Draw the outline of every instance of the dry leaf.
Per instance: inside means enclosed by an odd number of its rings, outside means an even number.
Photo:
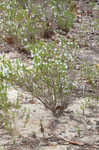
[[[15,38],[12,36],[7,36],[9,37],[5,37],[4,41],[8,43],[10,45],[15,44]]]

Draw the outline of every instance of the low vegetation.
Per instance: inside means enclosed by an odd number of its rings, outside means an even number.
[[[99,75],[99,67],[95,66],[91,66],[90,64],[86,65],[82,60],[79,63],[79,46],[77,42],[70,40],[68,43],[62,35],[63,31],[66,35],[67,33],[73,25],[75,16],[74,17],[75,9],[74,0],[72,2],[68,0],[63,2],[59,0],[53,1],[53,0],[41,2],[43,3],[37,5],[37,4],[31,0],[29,2],[27,1],[14,0],[12,1],[7,0],[3,1],[1,0],[0,9],[1,14],[0,17],[0,24],[3,37],[2,39],[10,44],[12,39],[12,44],[18,45],[22,45],[25,50],[29,52],[31,58],[32,64],[31,69],[25,66],[21,59],[17,59],[13,64],[8,58],[7,60],[5,56],[0,56],[0,108],[3,112],[7,112],[12,105],[8,102],[7,91],[10,85],[16,85],[31,93],[31,94],[43,103],[45,107],[51,110],[53,114],[57,117],[61,115],[67,106],[69,102],[69,97],[72,97],[74,92],[77,87],[75,83],[77,71],[76,69],[77,63],[79,66],[80,77],[85,78],[90,85],[92,89],[94,89]],[[55,34],[59,34],[58,40],[50,40]],[[81,107],[83,114],[86,106],[83,103]],[[13,39],[16,39],[14,44]],[[95,29],[97,26],[95,23]],[[47,39],[47,42],[44,41]],[[0,114],[3,115],[3,113]]]

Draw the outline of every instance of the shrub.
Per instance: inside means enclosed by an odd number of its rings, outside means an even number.
[[[43,103],[46,107],[52,111],[54,115],[58,115],[60,115],[67,106],[68,102],[69,104],[68,96],[70,96],[74,87],[73,82],[70,76],[70,74],[73,74],[75,64],[76,60],[76,55],[75,57],[70,53],[65,51],[64,46],[63,42],[59,48],[57,48],[55,43],[49,43],[45,44],[41,41],[40,40],[39,44],[35,45],[32,50],[32,55],[33,59],[32,61],[32,65],[31,69],[29,69],[23,65],[19,65],[22,63],[18,62],[17,65],[19,69],[16,72],[17,75],[15,80],[13,81],[17,84],[22,87],[29,92],[35,97]],[[58,110],[58,114],[57,113],[57,108]],[[14,72],[12,75],[13,76]]]
[[[21,44],[26,45],[27,45],[27,42],[32,43],[33,43],[39,40],[43,37],[44,38],[49,37],[49,38],[53,35],[54,31],[56,28],[57,27],[60,29],[64,30],[67,32],[68,32],[73,24],[73,21],[74,17],[71,11],[71,9],[72,3],[71,5],[69,1],[58,1],[60,0],[52,1],[44,1],[41,3],[36,4],[35,1],[29,1],[25,0],[19,1],[21,0],[17,0],[9,1],[9,0],[6,2],[1,2],[1,4],[0,6],[2,19],[1,22],[2,30],[5,35],[9,34],[14,35],[16,35],[18,39],[19,39]],[[47,35],[49,36],[44,36]]]
[[[70,10],[66,10],[64,13],[64,16],[57,16],[57,21],[58,27],[66,32],[69,32],[70,29],[73,25],[74,20],[74,16],[72,12]]]

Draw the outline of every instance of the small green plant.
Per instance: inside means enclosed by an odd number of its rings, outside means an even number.
[[[79,126],[77,126],[76,129],[78,135],[80,138],[81,132],[81,130]]]
[[[26,112],[24,124],[24,128],[28,122],[30,118],[30,111]]]
[[[91,1],[90,3],[89,1],[89,6],[92,8],[97,4],[93,1]]]
[[[67,10],[64,12],[64,16],[57,16],[57,24],[59,28],[60,29],[65,30],[63,31],[69,32],[70,29],[73,25],[74,21],[74,17],[73,13],[69,10]]]
[[[94,88],[96,84],[95,85],[95,81],[98,76],[97,75],[97,71],[95,71],[93,66],[91,65],[93,64],[88,64],[85,60],[83,64],[82,63],[81,69],[82,73],[81,73],[84,78],[86,78],[88,85],[89,83],[92,89]],[[85,64],[86,62],[86,66]]]
[[[88,95],[88,99],[87,99],[83,102],[82,102],[80,107],[83,113],[83,115],[85,115],[85,111],[87,107],[91,105],[91,99]]]
[[[8,101],[7,92],[7,84],[1,81],[0,82],[0,108],[2,111],[7,112],[9,108],[11,105]]]
[[[95,18],[94,21],[94,26],[95,30],[99,31],[99,18]],[[99,42],[99,37],[98,40]]]
[[[80,107],[83,113],[84,116],[85,114],[86,104],[84,103],[82,103]]]
[[[8,89],[11,84],[11,79],[13,79],[12,76],[12,69],[13,71],[12,67],[13,68],[10,61],[8,60],[7,62],[4,56],[1,56],[0,59],[0,107],[1,113],[0,122],[2,122],[4,128],[8,130],[9,132],[11,128],[10,125],[10,120],[7,118],[10,118],[9,111],[10,108],[14,107],[18,107],[18,101],[15,105],[10,102],[9,103],[8,96]],[[14,121],[15,114],[13,112],[12,115],[12,120]]]
[[[12,114],[12,117],[11,119],[14,123],[16,115],[15,112],[10,113]]]

